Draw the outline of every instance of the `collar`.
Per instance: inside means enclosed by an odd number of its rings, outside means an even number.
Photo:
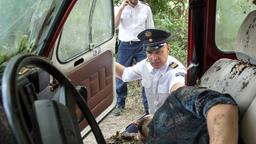
[[[150,73],[153,73],[160,72],[162,75],[165,74],[169,66],[169,62],[167,59],[167,61],[162,67],[158,69],[154,69],[150,63],[148,61],[146,65]]]
[[[137,5],[133,8],[135,8],[140,6],[141,5],[143,4],[139,1],[138,1]]]
[[[129,8],[133,9],[138,7],[143,4],[140,2],[139,1],[135,7],[132,7],[128,5],[129,7]]]

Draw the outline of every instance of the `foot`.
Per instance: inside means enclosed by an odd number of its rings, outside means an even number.
[[[130,124],[126,127],[125,132],[130,133],[138,133],[139,129],[138,131],[138,124],[136,123],[132,123]]]
[[[116,107],[113,111],[113,115],[116,116],[120,116],[123,111],[123,108],[119,107]]]

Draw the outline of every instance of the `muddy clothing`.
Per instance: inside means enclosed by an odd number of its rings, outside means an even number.
[[[209,109],[213,106],[217,104],[231,104],[236,105],[236,103],[230,95],[226,94],[222,94],[218,92],[206,89],[207,88],[186,87],[182,87],[177,90],[170,95],[162,106],[158,109],[154,115],[153,119],[149,125],[149,135],[146,143],[151,144],[168,144],[166,143],[175,144],[209,144],[209,138],[207,128],[207,113]]]
[[[122,81],[127,82],[137,80],[142,80],[142,85],[145,89],[145,91],[147,98],[149,106],[149,113],[152,114],[162,105],[168,96],[171,92],[170,91],[172,87],[175,83],[185,83],[185,78],[186,70],[184,66],[178,60],[171,56],[169,56],[165,65],[159,69],[154,69],[151,65],[146,59],[142,61],[131,67],[129,67],[125,68],[122,77]]]

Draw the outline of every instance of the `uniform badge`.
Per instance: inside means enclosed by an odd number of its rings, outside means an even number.
[[[152,36],[152,32],[150,31],[146,31],[145,34],[146,37],[148,38]]]
[[[179,72],[175,74],[176,77],[181,76],[181,77],[185,77],[185,73],[183,72]]]
[[[173,62],[169,64],[169,67],[173,68],[173,69],[179,66],[178,65],[178,64],[174,62]]]
[[[146,31],[145,33],[145,37],[148,38],[148,42],[152,42],[153,41],[151,37],[152,37],[152,32],[150,31]]]

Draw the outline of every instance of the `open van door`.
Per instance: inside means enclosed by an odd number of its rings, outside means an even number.
[[[41,124],[48,125],[49,127],[42,126],[40,130],[45,131],[44,135],[49,135],[48,131],[55,130],[63,132],[56,124],[47,122],[47,114],[41,113],[41,108],[37,108],[38,120],[33,119],[34,111],[34,107],[38,101],[47,100],[53,104],[58,102],[58,105],[70,108],[67,112],[71,112],[76,117],[70,121],[75,125],[75,131],[81,132],[82,138],[90,129],[87,123],[89,123],[94,133],[101,135],[97,122],[103,119],[115,106],[113,66],[115,49],[113,0],[30,0],[22,1],[8,0],[10,1],[0,0],[0,72],[0,113],[4,113],[12,116],[6,117],[7,121],[1,120],[2,124],[8,122],[11,126],[11,130],[19,143],[26,143],[35,141],[41,133],[33,134],[38,129],[33,122]],[[66,89],[62,86],[71,82],[76,88]],[[80,108],[83,106],[86,107],[87,115],[83,109],[83,115]],[[78,90],[80,94],[69,95],[71,90],[76,93]],[[59,115],[54,115],[56,122],[60,120]],[[68,126],[65,117],[63,123]],[[53,111],[60,110],[58,106]],[[28,141],[18,141],[23,138]],[[48,107],[45,112],[49,114]],[[60,115],[66,117],[65,113]],[[102,135],[100,140],[104,141]],[[75,102],[71,99],[75,99]]]
[[[70,7],[71,11],[60,33],[57,38],[57,41],[48,45],[53,45],[49,55],[54,65],[67,75],[70,80],[78,89],[84,97],[87,102],[90,109],[98,121],[102,120],[115,106],[114,85],[113,67],[115,44],[113,20],[113,6],[112,1],[108,0],[79,0],[74,2]],[[87,123],[79,109],[77,109],[78,120],[80,124],[80,128],[83,136],[89,131],[90,127],[87,127]],[[42,53],[48,52],[50,50],[48,49]]]

